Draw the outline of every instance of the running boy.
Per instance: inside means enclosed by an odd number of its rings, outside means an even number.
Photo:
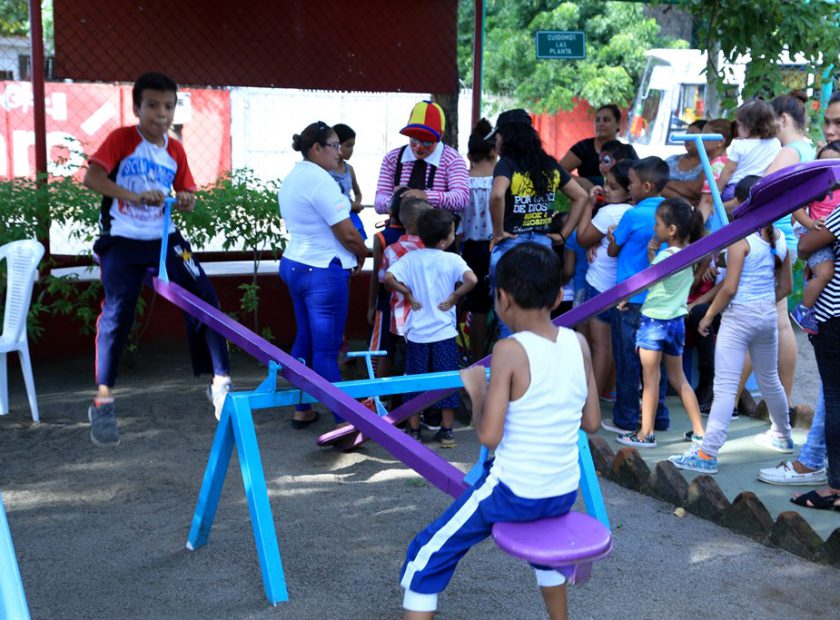
[[[98,391],[88,411],[91,440],[98,445],[119,445],[113,393],[119,362],[134,319],[136,303],[148,268],[159,264],[164,199],[175,191],[177,210],[192,211],[195,203],[195,186],[182,144],[168,136],[177,100],[177,85],[171,78],[159,73],[146,73],[139,77],[133,86],[133,110],[140,123],[114,130],[91,157],[83,184],[103,196],[100,218],[100,236],[93,246],[99,260],[105,297],[97,324],[96,349],[96,380]],[[191,317],[186,316],[194,373],[213,372],[213,379],[207,393],[219,418],[226,393],[230,390],[229,357],[226,340]],[[192,256],[190,245],[174,228],[167,239],[167,269],[171,280],[214,306],[220,307],[214,291],[202,268]]]
[[[475,287],[478,279],[460,255],[444,251],[454,242],[455,220],[451,212],[438,209],[429,209],[422,212],[417,223],[419,235],[425,247],[408,253],[390,267],[385,277],[386,287],[402,294],[412,309],[405,324],[406,352],[405,374],[414,374],[458,370],[456,315],[455,307],[460,299]],[[455,408],[460,404],[456,393],[438,402],[442,417],[441,426],[434,438],[444,447],[454,447],[455,441],[452,430]],[[409,422],[410,431],[415,438],[420,439],[420,415],[414,415]]]
[[[473,546],[490,535],[493,523],[501,521],[528,521],[567,514],[575,502],[579,480],[577,441],[579,428],[595,433],[600,423],[600,409],[586,339],[570,330],[552,325],[549,312],[560,302],[561,278],[560,258],[550,249],[530,241],[510,249],[496,264],[495,310],[515,334],[495,344],[488,387],[483,366],[475,366],[462,372],[465,387],[472,401],[473,423],[480,442],[495,451],[495,458],[486,462],[483,476],[411,542],[401,574],[401,585],[405,590],[404,605],[406,619],[425,619],[434,617],[438,594],[446,588],[460,559]],[[551,619],[567,617],[565,578],[556,571],[534,567]]]

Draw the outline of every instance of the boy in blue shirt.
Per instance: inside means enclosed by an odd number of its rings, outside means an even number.
[[[515,333],[495,344],[488,387],[483,366],[474,366],[461,372],[466,390],[472,401],[473,425],[482,444],[495,451],[495,458],[487,461],[481,478],[411,542],[401,574],[406,620],[433,619],[438,597],[450,581],[457,564],[472,546],[489,536],[495,522],[530,521],[567,514],[575,502],[580,477],[577,446],[579,428],[595,433],[600,423],[599,403],[587,343],[581,335],[551,323],[550,312],[561,300],[561,260],[550,248],[530,241],[510,249],[500,258],[495,271],[495,312]],[[551,618],[568,618],[565,579],[559,572],[535,565],[536,576]]]
[[[133,323],[137,302],[148,268],[157,268],[160,257],[164,199],[175,191],[175,209],[193,211],[195,186],[183,146],[168,135],[177,102],[177,85],[170,77],[159,73],[145,73],[137,79],[133,88],[133,108],[139,125],[122,127],[112,131],[90,159],[84,185],[103,196],[100,218],[100,236],[94,244],[94,253],[98,256],[105,298],[97,324],[96,345],[96,375],[97,393],[88,411],[91,439],[94,444],[116,446],[119,442],[112,389],[115,383],[120,359]],[[228,349],[226,339],[186,314],[194,374],[213,373],[208,392],[218,418],[230,385]],[[174,227],[167,240],[166,267],[171,280],[217,308],[219,303],[208,278],[192,253],[189,244]]]
[[[609,240],[608,255],[617,258],[617,285],[650,266],[647,246],[654,234],[656,208],[664,200],[660,193],[669,181],[669,167],[661,158],[653,156],[636,161],[629,172],[629,194],[635,206],[623,215],[617,227],[608,233]],[[616,367],[616,400],[613,412],[613,423],[602,422],[601,426],[606,430],[618,433],[636,431],[640,419],[639,388],[641,373],[641,363],[636,350],[636,332],[640,324],[641,308],[647,294],[645,290],[634,295],[611,312],[611,334]],[[663,367],[660,385],[660,394],[655,421],[655,430],[664,431],[669,429],[669,412],[665,403],[667,380]]]

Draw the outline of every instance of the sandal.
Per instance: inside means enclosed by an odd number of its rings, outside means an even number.
[[[794,504],[808,508],[823,510],[833,509],[840,512],[840,504],[835,504],[840,498],[840,493],[833,494],[825,496],[820,495],[815,489],[807,493],[791,498],[790,501]]]
[[[296,430],[301,430],[306,428],[316,421],[319,417],[319,413],[317,411],[313,411],[314,415],[309,419],[303,420],[292,418],[291,423],[291,427]]]

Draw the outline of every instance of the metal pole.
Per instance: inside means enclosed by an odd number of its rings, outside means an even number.
[[[484,0],[475,0],[474,5],[474,17],[475,21],[474,32],[473,61],[473,87],[472,110],[472,127],[481,119],[481,102],[483,67],[484,35],[485,5]]]
[[[35,157],[36,177],[39,187],[46,188],[47,176],[46,117],[45,86],[45,57],[44,53],[42,19],[40,0],[28,0],[30,23],[30,66],[33,97],[34,130],[35,136]],[[43,225],[41,242],[45,248],[45,257],[49,256],[50,252],[49,237],[49,210],[46,192],[39,193],[39,216]]]

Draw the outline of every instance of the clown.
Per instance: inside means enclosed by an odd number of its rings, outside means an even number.
[[[460,213],[469,202],[468,173],[465,161],[455,149],[440,142],[445,126],[445,116],[441,106],[430,101],[423,101],[416,104],[412,110],[408,123],[399,133],[409,138],[409,144],[387,152],[381,165],[374,206],[377,213],[386,214],[394,191],[406,187],[410,189],[403,196],[414,196],[428,201],[432,206]]]

